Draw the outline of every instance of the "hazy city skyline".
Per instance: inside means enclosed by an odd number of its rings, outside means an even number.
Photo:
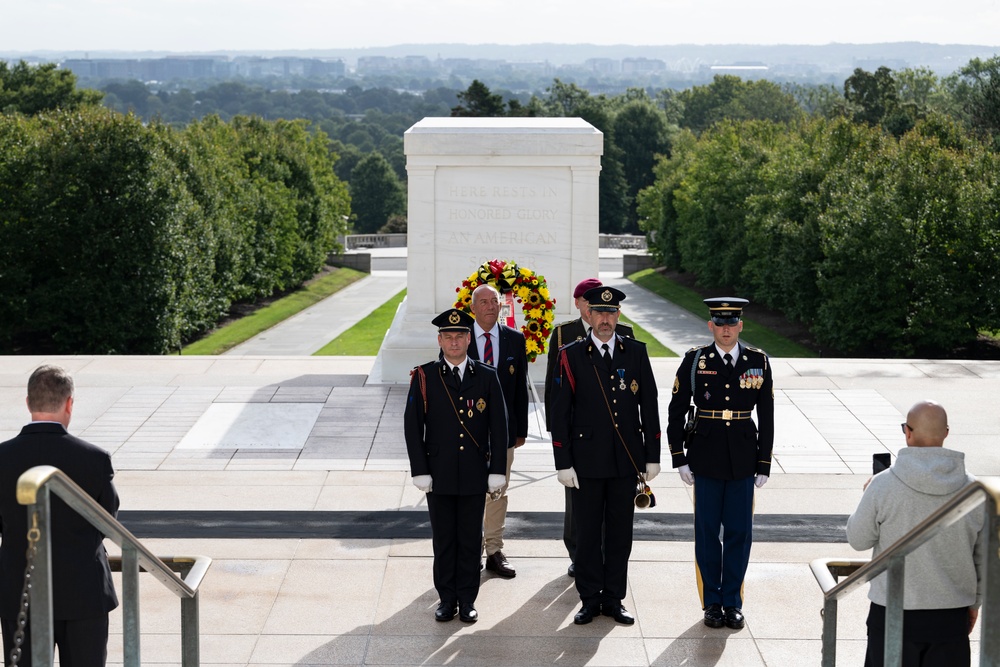
[[[846,0],[827,9],[796,0],[764,0],[754,3],[725,0],[708,3],[691,0],[622,0],[612,3],[589,0],[477,0],[436,0],[430,4],[407,0],[169,0],[34,0],[30,1],[0,0],[0,51],[156,51],[179,52],[250,51],[377,47],[402,44],[521,44],[544,43],[577,44],[802,44],[910,42],[987,45],[1000,45],[1000,0],[960,0],[948,3],[924,0]]]

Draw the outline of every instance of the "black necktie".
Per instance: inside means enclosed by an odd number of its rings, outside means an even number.
[[[610,367],[612,360],[610,353],[608,344],[606,343],[601,345],[603,351],[602,356],[606,364]]]
[[[733,367],[733,358],[730,353],[726,353],[723,357],[727,373],[732,371]]]
[[[454,366],[453,369],[453,373],[456,383],[460,384],[461,382],[461,378],[460,371],[458,366]]]

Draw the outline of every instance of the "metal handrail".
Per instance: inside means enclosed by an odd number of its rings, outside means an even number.
[[[834,667],[836,652],[836,628],[838,600],[888,570],[885,640],[885,664],[890,667],[902,665],[903,598],[906,555],[986,502],[987,510],[984,529],[988,531],[985,553],[985,586],[980,620],[980,666],[1000,667],[1000,636],[995,632],[987,632],[987,628],[1000,617],[1000,512],[1000,480],[986,478],[968,484],[946,503],[873,559],[817,559],[810,562],[810,567],[824,595],[823,622],[822,667]],[[838,577],[846,575],[846,579],[838,583]]]
[[[200,664],[198,594],[200,585],[212,561],[209,557],[201,556],[168,558],[169,565],[142,545],[136,537],[64,473],[52,466],[36,466],[23,473],[18,479],[16,491],[17,502],[27,506],[29,527],[36,516],[39,532],[36,561],[36,579],[30,594],[31,651],[34,665],[52,665],[54,656],[52,640],[53,622],[51,588],[50,493],[54,493],[71,508],[122,549],[122,557],[108,559],[112,564],[120,560],[122,576],[124,664],[131,667],[140,665],[139,636],[138,575],[140,571],[148,572],[181,599],[182,667],[196,667]],[[183,578],[177,576],[175,570],[184,573]]]

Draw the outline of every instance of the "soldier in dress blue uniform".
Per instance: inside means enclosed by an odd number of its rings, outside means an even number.
[[[441,600],[434,617],[439,621],[451,621],[458,612],[461,621],[474,622],[479,618],[474,605],[480,586],[480,554],[486,493],[498,491],[505,482],[508,437],[506,408],[496,369],[467,357],[473,318],[459,309],[450,309],[431,320],[439,328],[438,341],[443,357],[413,369],[404,415],[404,430],[413,484],[426,494],[431,527],[434,556],[433,579]]]
[[[585,295],[590,305],[592,331],[586,338],[567,344],[560,350],[550,423],[557,476],[562,485],[572,488],[577,538],[575,568],[576,586],[583,605],[573,620],[577,624],[588,624],[600,613],[614,618],[618,623],[633,624],[634,618],[621,603],[626,594],[628,562],[632,546],[634,503],[639,481],[651,481],[660,471],[660,432],[656,385],[645,344],[615,333],[621,301],[626,295],[613,287],[601,286],[590,289]]]
[[[723,297],[705,300],[711,313],[708,325],[715,342],[687,351],[674,380],[667,432],[672,461],[686,485],[694,484],[694,512],[696,568],[705,624],[716,629],[724,625],[735,630],[744,627],[743,585],[751,548],[754,489],[764,486],[770,473],[774,431],[774,398],[770,364],[765,352],[738,342],[743,325],[742,310],[749,302],[741,298]],[[697,418],[685,450],[685,418],[693,398]],[[751,414],[756,407],[758,424],[754,424]],[[724,532],[720,541],[720,526]]]

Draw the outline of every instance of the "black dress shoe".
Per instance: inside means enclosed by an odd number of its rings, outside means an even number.
[[[435,620],[441,622],[446,622],[452,620],[458,611],[458,605],[454,602],[441,602],[435,612]]]
[[[724,615],[725,619],[725,625],[731,629],[742,629],[745,624],[745,618],[740,608],[731,607],[725,609]]]
[[[474,604],[470,602],[464,602],[459,604],[459,616],[461,621],[469,623],[475,623],[478,619],[478,613],[474,606]]]
[[[592,605],[584,604],[574,617],[574,623],[578,625],[582,625],[590,623],[594,617],[600,614],[601,610],[599,605]]]
[[[575,563],[571,562],[570,566],[568,567],[567,574],[570,577],[575,577]]]
[[[516,576],[516,572],[509,564],[503,552],[498,550],[494,553],[486,556],[485,569],[492,571],[504,578],[512,578]]]
[[[723,610],[721,604],[711,604],[705,609],[704,618],[705,625],[711,628],[721,628],[725,623],[725,619]]]
[[[634,617],[618,602],[602,603],[602,613],[606,616],[613,617],[616,622],[628,625],[632,625],[635,621]]]

